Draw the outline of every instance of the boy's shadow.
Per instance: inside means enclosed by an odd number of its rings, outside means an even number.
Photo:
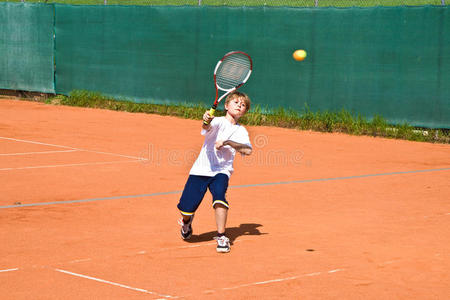
[[[264,235],[269,233],[261,233],[258,228],[262,226],[261,224],[255,224],[242,224],[238,227],[226,227],[226,235],[229,239],[231,244],[240,236],[247,235]],[[195,243],[200,242],[211,241],[217,235],[217,231],[213,231],[204,233],[198,235],[193,234],[191,238],[185,241],[191,243]]]

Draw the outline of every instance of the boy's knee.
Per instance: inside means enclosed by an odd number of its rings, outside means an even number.
[[[220,208],[225,209],[229,209],[229,207],[227,203],[223,201],[219,200],[217,200],[213,202],[213,208],[215,209]]]

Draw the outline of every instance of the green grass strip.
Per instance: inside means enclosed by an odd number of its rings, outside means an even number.
[[[363,116],[344,110],[336,112],[324,111],[312,112],[307,105],[302,112],[280,108],[272,110],[255,105],[246,115],[241,118],[240,123],[253,126],[270,126],[322,132],[337,132],[355,135],[375,136],[414,141],[441,143],[450,143],[450,130],[444,129],[432,129],[416,128],[405,123],[396,125],[390,124],[381,116],[376,115],[369,120]],[[200,104],[194,106],[187,104],[171,105],[140,103],[124,100],[116,100],[96,92],[82,91],[74,91],[68,96],[59,95],[44,101],[49,104],[84,107],[105,109],[135,113],[143,113],[165,115],[200,120],[208,107]],[[225,115],[224,111],[218,110],[216,116]]]

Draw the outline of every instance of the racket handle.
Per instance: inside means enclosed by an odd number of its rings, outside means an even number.
[[[212,106],[210,110],[209,109],[209,114],[212,116],[214,116],[214,114],[216,110],[216,106]],[[206,121],[203,121],[204,126],[205,125],[207,125],[210,123]]]

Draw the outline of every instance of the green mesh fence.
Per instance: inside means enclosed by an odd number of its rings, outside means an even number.
[[[53,73],[54,64],[53,57],[53,49],[54,45],[53,38],[54,9],[53,5],[43,5],[24,3],[10,3],[0,2],[0,88],[33,91],[38,91],[50,93],[54,92]]]
[[[213,68],[218,58],[228,51],[238,49],[248,52],[254,60],[254,71],[243,91],[248,92],[255,104],[270,108],[282,107],[303,111],[306,104],[312,111],[337,110],[344,109],[370,117],[377,113],[393,123],[407,122],[417,126],[450,128],[450,16],[447,7],[383,8],[356,8],[344,9],[236,7],[176,7],[76,6],[56,5],[56,76],[57,92],[66,94],[75,89],[86,89],[143,102],[183,102],[211,104],[215,94],[212,77]],[[299,63],[291,58],[294,49],[304,49],[309,53],[305,61]]]
[[[56,74],[57,92],[66,94],[75,89],[84,89],[98,91],[118,97],[134,98],[138,101],[153,100],[160,102],[195,102],[201,100],[206,101],[214,92],[211,74],[211,68],[218,55],[225,50],[219,46],[208,50],[209,32],[206,28],[211,20],[208,9],[201,9],[190,7],[183,7],[93,6],[78,6],[56,5]],[[222,24],[214,22],[220,38]],[[222,14],[220,8],[217,13]]]
[[[238,49],[251,53],[255,64],[253,75],[243,90],[249,93],[255,103],[268,108],[282,107],[303,111],[306,105],[313,111],[336,110],[344,109],[370,117],[377,113],[394,123],[406,122],[417,126],[450,128],[450,18],[448,8],[435,6],[382,8],[302,8],[186,6],[182,7],[156,6],[81,6],[9,3],[0,3],[0,88],[47,92],[55,92],[67,94],[74,89],[85,89],[143,102],[172,103],[182,102],[211,104],[214,96],[212,70],[218,58],[228,51]],[[305,49],[309,56],[302,62],[293,61],[291,54],[296,49]],[[55,44],[53,37],[54,29],[56,36]]]

